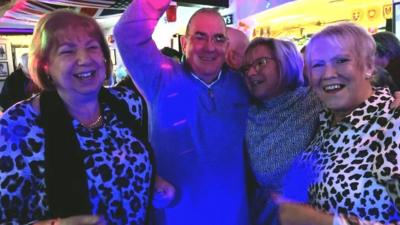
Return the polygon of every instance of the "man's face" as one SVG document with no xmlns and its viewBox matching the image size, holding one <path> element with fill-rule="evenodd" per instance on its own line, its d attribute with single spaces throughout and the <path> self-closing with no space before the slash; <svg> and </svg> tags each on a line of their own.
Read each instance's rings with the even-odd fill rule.
<svg viewBox="0 0 400 225">
<path fill-rule="evenodd" d="M 217 76 L 224 63 L 225 54 L 228 44 L 226 37 L 226 30 L 224 22 L 218 15 L 209 12 L 205 12 L 197 15 L 193 18 L 189 27 L 188 35 L 181 38 L 181 40 L 184 52 L 188 62 L 193 70 L 193 72 L 203 80 L 208 83 L 212 82 Z"/>
</svg>

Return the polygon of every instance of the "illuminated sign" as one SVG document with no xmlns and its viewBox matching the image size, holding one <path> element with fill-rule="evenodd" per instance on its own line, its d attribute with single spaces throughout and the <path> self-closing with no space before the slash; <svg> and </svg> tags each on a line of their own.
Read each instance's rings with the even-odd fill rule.
<svg viewBox="0 0 400 225">
<path fill-rule="evenodd" d="M 233 23 L 233 14 L 230 14 L 223 16 L 224 22 L 225 20 L 226 25 L 232 25 Z"/>
</svg>

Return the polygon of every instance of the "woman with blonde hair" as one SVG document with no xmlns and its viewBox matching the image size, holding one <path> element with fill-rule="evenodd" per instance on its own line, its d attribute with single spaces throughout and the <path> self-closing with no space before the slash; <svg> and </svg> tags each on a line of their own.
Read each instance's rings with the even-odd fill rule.
<svg viewBox="0 0 400 225">
<path fill-rule="evenodd" d="M 314 35 L 307 46 L 306 55 L 306 64 L 311 86 L 326 107 L 320 114 L 320 127 L 314 139 L 302 155 L 303 163 L 311 165 L 314 176 L 308 188 L 309 202 L 313 208 L 293 203 L 281 203 L 280 208 L 281 224 L 384 224 L 400 222 L 400 172 L 399 168 L 400 156 L 400 114 L 398 109 L 390 109 L 390 105 L 394 100 L 387 88 L 375 88 L 371 86 L 370 79 L 374 70 L 375 43 L 371 36 L 362 28 L 352 23 L 343 23 L 330 26 Z"/>
</svg>

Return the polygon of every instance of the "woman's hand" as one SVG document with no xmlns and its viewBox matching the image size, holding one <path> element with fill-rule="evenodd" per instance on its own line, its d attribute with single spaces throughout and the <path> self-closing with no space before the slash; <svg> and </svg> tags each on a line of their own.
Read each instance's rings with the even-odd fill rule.
<svg viewBox="0 0 400 225">
<path fill-rule="evenodd" d="M 159 176 L 156 176 L 155 187 L 155 191 L 152 203 L 155 208 L 163 208 L 168 207 L 172 203 L 175 198 L 175 187 L 170 183 Z"/>
<path fill-rule="evenodd" d="M 61 218 L 43 221 L 39 221 L 33 225 L 106 225 L 106 223 L 103 217 L 99 216 L 89 215 L 78 215 L 80 216 L 75 216 L 59 219 Z"/>
<path fill-rule="evenodd" d="M 279 205 L 279 218 L 282 225 L 333 225 L 333 216 L 326 213 L 321 212 L 315 209 L 308 205 L 303 204 L 295 203 L 274 194 L 273 200 Z"/>
<path fill-rule="evenodd" d="M 333 216 L 322 212 L 320 212 L 307 205 L 303 205 L 294 203 L 284 203 L 280 204 L 279 211 L 279 217 L 282 225 L 333 225 Z"/>
<path fill-rule="evenodd" d="M 106 225 L 106 222 L 102 216 L 84 215 L 80 215 L 82 216 L 74 216 L 62 219 L 61 219 L 59 224 L 54 224 L 57 225 Z"/>
</svg>

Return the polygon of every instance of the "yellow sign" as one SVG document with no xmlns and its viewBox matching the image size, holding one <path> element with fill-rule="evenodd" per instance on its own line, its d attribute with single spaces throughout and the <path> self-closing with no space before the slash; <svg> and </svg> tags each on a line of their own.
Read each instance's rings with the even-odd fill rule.
<svg viewBox="0 0 400 225">
<path fill-rule="evenodd" d="M 383 10 L 382 14 L 385 19 L 388 19 L 392 18 L 392 13 L 393 13 L 392 9 L 392 5 L 390 4 L 385 5 L 383 6 Z"/>
<path fill-rule="evenodd" d="M 296 0 L 265 11 L 242 20 L 244 24 L 249 24 L 254 29 L 252 33 L 253 38 L 259 36 L 279 38 L 292 38 L 296 39 L 309 36 L 326 26 L 336 23 L 350 21 L 358 24 L 366 28 L 372 33 L 377 32 L 380 28 L 385 27 L 386 19 L 392 18 L 393 9 L 391 4 L 393 0 L 335 0 Z"/>
<path fill-rule="evenodd" d="M 352 21 L 357 22 L 361 20 L 362 18 L 362 11 L 358 9 L 357 9 L 353 11 L 352 14 Z"/>
</svg>

